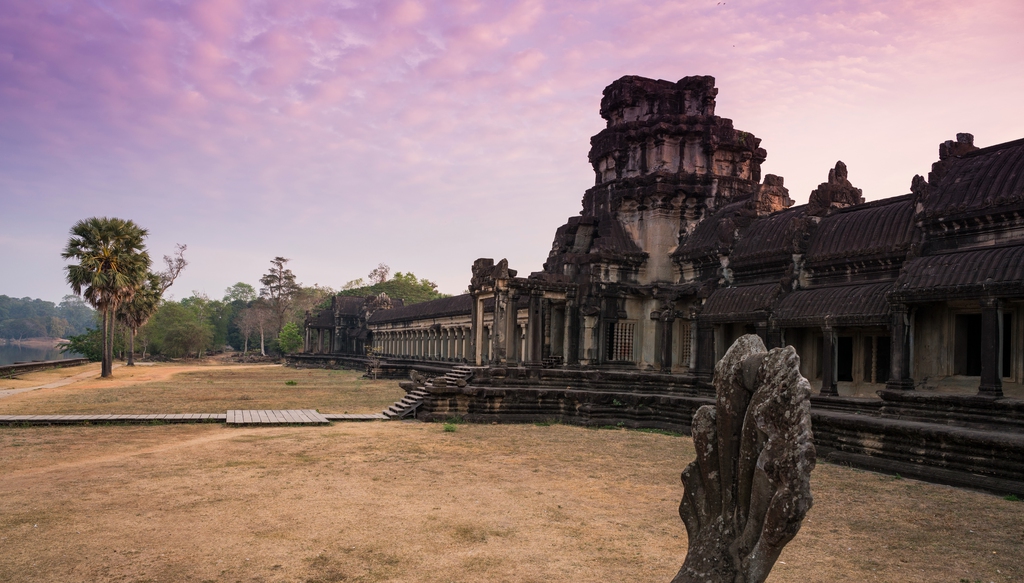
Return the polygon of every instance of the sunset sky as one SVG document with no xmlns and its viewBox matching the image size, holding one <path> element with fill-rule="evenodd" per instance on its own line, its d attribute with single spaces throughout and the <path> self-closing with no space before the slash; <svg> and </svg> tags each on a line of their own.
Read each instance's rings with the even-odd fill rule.
<svg viewBox="0 0 1024 583">
<path fill-rule="evenodd" d="M 625 74 L 675 80 L 688 75 L 715 75 L 719 91 L 717 113 L 759 137 L 769 154 L 762 171 L 783 176 L 793 198 L 800 204 L 840 158 L 868 200 L 907 193 L 913 174 L 927 174 L 940 142 L 970 131 L 980 147 L 1024 137 L 1024 1 L 848 1 L 475 1 L 3 0 L 0 14 L 0 294 L 58 300 L 67 292 L 60 255 L 73 222 L 93 215 L 130 218 L 150 231 L 148 245 L 155 258 L 187 243 L 190 266 L 171 290 L 177 299 L 198 291 L 217 299 L 235 281 L 257 284 L 274 256 L 286 256 L 301 283 L 339 287 L 382 263 L 435 280 L 444 293 L 462 293 L 476 257 L 506 258 L 521 275 L 541 269 L 556 228 L 580 210 L 580 199 L 595 178 L 587 160 L 589 138 L 604 126 L 598 112 L 602 88 Z"/>
</svg>

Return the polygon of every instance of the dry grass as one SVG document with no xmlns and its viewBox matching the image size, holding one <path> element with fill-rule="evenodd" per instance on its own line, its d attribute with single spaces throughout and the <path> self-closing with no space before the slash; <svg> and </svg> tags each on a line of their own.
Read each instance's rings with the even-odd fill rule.
<svg viewBox="0 0 1024 583">
<path fill-rule="evenodd" d="M 308 369 L 298 370 L 277 365 L 246 365 L 232 364 L 173 363 L 148 366 L 122 367 L 115 370 L 112 378 L 99 378 L 97 365 L 88 365 L 95 368 L 95 376 L 63 387 L 26 392 L 0 399 L 0 414 L 90 414 L 219 413 L 231 409 L 313 409 L 333 413 L 357 413 L 378 412 L 405 395 L 395 381 L 375 381 L 364 379 L 357 371 Z M 37 385 L 82 372 L 76 367 L 27 375 Z"/>
<path fill-rule="evenodd" d="M 100 363 L 90 363 L 83 365 L 72 367 L 50 369 L 13 376 L 0 376 L 0 390 L 9 389 L 20 389 L 48 384 L 72 376 L 85 373 L 94 373 L 99 377 Z"/>
<path fill-rule="evenodd" d="M 686 535 L 675 511 L 682 493 L 678 475 L 694 454 L 689 438 L 619 430 L 594 430 L 563 426 L 446 425 L 392 422 L 308 427 L 229 428 L 222 425 L 181 425 L 0 428 L 0 581 L 508 581 L 669 581 L 686 553 Z M 823 464 L 813 473 L 814 506 L 800 534 L 784 552 L 769 581 L 798 583 L 879 581 L 922 582 L 1016 582 L 1024 580 L 1024 502 Z M 234 408 L 317 408 L 332 412 L 378 410 L 402 394 L 394 381 L 369 382 L 348 371 L 296 370 L 273 366 L 170 364 L 115 371 L 114 380 L 91 378 L 59 389 L 44 389 L 0 399 L 1 413 L 156 412 L 214 412 Z"/>
<path fill-rule="evenodd" d="M 218 425 L 7 428 L 0 435 L 0 581 L 509 581 L 669 581 L 682 561 L 687 537 L 675 510 L 682 493 L 677 474 L 694 454 L 688 438 L 615 430 L 593 430 L 564 426 L 457 425 L 454 432 L 444 432 L 441 425 L 391 422 L 308 428 L 229 428 Z M 769 582 L 942 581 L 1020 581 L 1024 576 L 1019 552 L 1024 541 L 1024 502 L 821 464 L 812 478 L 816 504 L 799 535 L 783 554 Z"/>
</svg>

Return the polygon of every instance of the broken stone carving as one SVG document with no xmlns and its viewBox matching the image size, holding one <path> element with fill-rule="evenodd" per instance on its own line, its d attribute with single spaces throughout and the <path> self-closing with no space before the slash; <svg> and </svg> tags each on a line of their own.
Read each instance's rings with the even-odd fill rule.
<svg viewBox="0 0 1024 583">
<path fill-rule="evenodd" d="M 765 580 L 784 546 L 796 535 L 812 502 L 809 479 L 816 462 L 809 409 L 810 385 L 799 371 L 799 358 L 792 346 L 767 350 L 758 335 L 745 335 L 738 339 L 716 365 L 713 377 L 718 403 L 701 407 L 693 417 L 692 433 L 697 457 L 682 473 L 684 492 L 679 511 L 689 538 L 687 557 L 672 583 L 760 583 Z"/>
<path fill-rule="evenodd" d="M 862 193 L 862 190 L 853 186 L 848 177 L 848 169 L 842 161 L 837 161 L 835 168 L 830 169 L 827 182 L 821 184 L 810 194 L 807 215 L 823 216 L 833 209 L 838 209 L 865 203 Z"/>
</svg>

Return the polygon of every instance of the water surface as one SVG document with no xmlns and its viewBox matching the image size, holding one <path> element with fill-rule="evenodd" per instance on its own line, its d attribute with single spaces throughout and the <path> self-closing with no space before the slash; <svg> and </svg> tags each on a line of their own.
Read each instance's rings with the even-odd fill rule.
<svg viewBox="0 0 1024 583">
<path fill-rule="evenodd" d="M 79 358 L 80 355 L 73 353 L 62 353 L 55 347 L 47 347 L 29 346 L 13 344 L 12 345 L 0 344 L 0 366 L 20 362 L 55 360 L 74 358 Z"/>
</svg>

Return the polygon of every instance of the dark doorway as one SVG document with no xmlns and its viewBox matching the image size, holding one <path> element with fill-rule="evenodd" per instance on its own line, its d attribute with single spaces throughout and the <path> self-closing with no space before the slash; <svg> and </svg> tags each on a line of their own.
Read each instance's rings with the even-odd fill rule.
<svg viewBox="0 0 1024 583">
<path fill-rule="evenodd" d="M 970 376 L 980 376 L 981 362 L 981 314 L 959 314 L 955 318 L 954 374 Z"/>
<path fill-rule="evenodd" d="M 1012 353 L 1011 349 L 1012 345 L 1012 315 L 1004 312 L 1002 322 L 1002 377 L 1011 377 L 1011 363 Z"/>
<path fill-rule="evenodd" d="M 837 344 L 837 362 L 836 369 L 838 381 L 853 382 L 853 337 L 849 336 L 839 336 Z"/>
<path fill-rule="evenodd" d="M 890 372 L 890 366 L 891 344 L 890 337 L 886 336 L 876 337 L 876 349 L 877 353 L 876 360 L 876 373 L 875 378 L 877 383 L 884 383 L 889 380 Z"/>
</svg>

